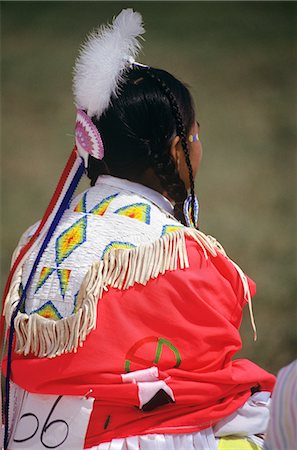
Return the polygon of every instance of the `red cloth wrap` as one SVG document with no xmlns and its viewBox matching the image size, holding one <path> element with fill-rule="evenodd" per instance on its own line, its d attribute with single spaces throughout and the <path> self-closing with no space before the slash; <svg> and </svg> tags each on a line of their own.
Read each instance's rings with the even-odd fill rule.
<svg viewBox="0 0 297 450">
<path fill-rule="evenodd" d="M 241 322 L 244 301 L 242 283 L 237 271 L 227 258 L 220 254 L 206 260 L 200 247 L 192 239 L 186 239 L 190 268 L 172 271 L 151 280 L 145 286 L 137 285 L 127 290 L 109 289 L 98 303 L 97 328 L 89 334 L 83 346 L 75 353 L 66 354 L 52 359 L 18 355 L 14 354 L 12 365 L 12 380 L 30 392 L 36 393 L 80 396 L 87 394 L 96 398 L 85 441 L 85 448 L 116 438 L 152 433 L 180 433 L 197 431 L 210 426 L 243 405 L 251 393 L 250 389 L 258 384 L 261 390 L 271 391 L 276 378 L 248 360 L 232 360 L 233 355 L 241 348 L 241 340 L 238 329 Z M 138 384 L 123 384 L 121 377 L 130 361 L 130 371 L 142 369 L 156 365 L 160 368 L 161 378 L 171 377 L 166 382 L 173 392 L 176 403 L 164 405 L 146 413 L 139 409 Z M 166 339 L 177 349 L 181 360 L 180 365 L 175 352 L 165 342 L 155 363 L 158 338 Z M 249 279 L 251 294 L 255 294 L 255 283 Z"/>
</svg>

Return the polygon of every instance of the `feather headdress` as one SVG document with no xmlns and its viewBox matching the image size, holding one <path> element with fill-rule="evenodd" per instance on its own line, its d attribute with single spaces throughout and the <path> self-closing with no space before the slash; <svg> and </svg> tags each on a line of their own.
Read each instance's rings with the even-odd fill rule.
<svg viewBox="0 0 297 450">
<path fill-rule="evenodd" d="M 108 106 L 112 96 L 118 93 L 119 85 L 123 79 L 123 74 L 125 70 L 133 61 L 141 47 L 138 39 L 145 31 L 142 25 L 142 18 L 140 14 L 130 9 L 124 9 L 113 21 L 112 25 L 102 26 L 90 35 L 82 47 L 74 68 L 73 92 L 77 108 L 85 110 L 90 117 L 95 116 L 99 118 L 104 111 Z"/>
</svg>

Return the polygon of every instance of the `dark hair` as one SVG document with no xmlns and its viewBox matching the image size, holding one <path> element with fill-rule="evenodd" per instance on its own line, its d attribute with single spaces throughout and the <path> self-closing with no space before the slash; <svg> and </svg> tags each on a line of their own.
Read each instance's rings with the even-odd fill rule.
<svg viewBox="0 0 297 450">
<path fill-rule="evenodd" d="M 100 174 L 109 174 L 134 181 L 140 181 L 142 175 L 148 168 L 152 168 L 159 179 L 162 186 L 176 203 L 176 215 L 178 219 L 184 221 L 181 206 L 187 195 L 184 183 L 180 178 L 174 162 L 169 151 L 173 139 L 177 134 L 181 139 L 189 171 L 192 197 L 194 193 L 194 183 L 187 142 L 187 135 L 195 119 L 195 115 L 192 97 L 186 86 L 169 73 L 163 70 L 134 65 L 126 74 L 118 96 L 112 98 L 108 108 L 98 121 L 94 116 L 92 120 L 99 130 L 101 134 L 105 150 L 104 161 L 99 161 L 89 156 L 88 175 L 93 186 Z"/>
</svg>

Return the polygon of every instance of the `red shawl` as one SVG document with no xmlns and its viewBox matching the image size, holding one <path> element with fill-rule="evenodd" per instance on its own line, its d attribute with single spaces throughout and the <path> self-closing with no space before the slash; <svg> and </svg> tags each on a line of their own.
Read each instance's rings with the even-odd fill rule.
<svg viewBox="0 0 297 450">
<path fill-rule="evenodd" d="M 98 303 L 97 325 L 77 352 L 62 355 L 52 359 L 14 354 L 12 365 L 12 380 L 28 391 L 34 393 L 82 396 L 86 394 L 96 398 L 86 437 L 85 448 L 116 438 L 151 433 L 180 433 L 197 431 L 210 426 L 243 405 L 256 385 L 261 390 L 272 390 L 275 377 L 246 359 L 232 360 L 233 356 L 241 347 L 239 328 L 245 303 L 242 284 L 238 272 L 226 257 L 220 254 L 206 258 L 199 245 L 187 237 L 186 242 L 190 268 L 166 272 L 144 285 L 137 284 L 126 290 L 110 288 Z M 143 382 L 128 382 L 122 378 L 122 374 L 148 368 L 156 365 L 159 370 L 159 381 Z M 255 283 L 248 279 L 251 294 L 255 294 Z"/>
</svg>

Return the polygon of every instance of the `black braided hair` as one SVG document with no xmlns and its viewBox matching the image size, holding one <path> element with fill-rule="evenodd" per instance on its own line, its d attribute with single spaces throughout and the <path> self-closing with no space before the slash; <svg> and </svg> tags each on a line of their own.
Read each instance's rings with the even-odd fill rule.
<svg viewBox="0 0 297 450">
<path fill-rule="evenodd" d="M 88 175 L 93 186 L 99 174 L 109 174 L 134 181 L 142 182 L 142 176 L 148 168 L 152 168 L 163 188 L 175 202 L 175 215 L 177 219 L 184 223 L 182 206 L 187 194 L 186 188 L 178 173 L 176 165 L 170 153 L 170 148 L 172 141 L 176 135 L 180 136 L 189 172 L 191 195 L 194 200 L 194 182 L 187 141 L 187 135 L 194 122 L 195 116 L 192 98 L 186 86 L 166 71 L 134 65 L 125 75 L 125 80 L 117 97 L 113 97 L 108 108 L 98 121 L 94 116 L 92 120 L 99 130 L 101 134 L 105 149 L 104 161 L 98 161 L 89 156 Z"/>
<path fill-rule="evenodd" d="M 183 149 L 185 156 L 185 158 L 189 173 L 190 186 L 191 204 L 191 212 L 193 224 L 195 224 L 194 212 L 195 196 L 195 187 L 192 167 L 190 159 L 189 150 L 187 139 L 187 135 L 183 121 L 182 116 L 180 112 L 178 104 L 174 95 L 170 89 L 162 79 L 155 75 L 154 71 L 152 71 L 149 66 L 147 69 L 147 75 L 158 83 L 163 91 L 167 97 L 170 103 L 176 122 L 177 135 L 180 137 Z M 177 204 L 179 212 L 180 210 L 179 204 Z"/>
</svg>

